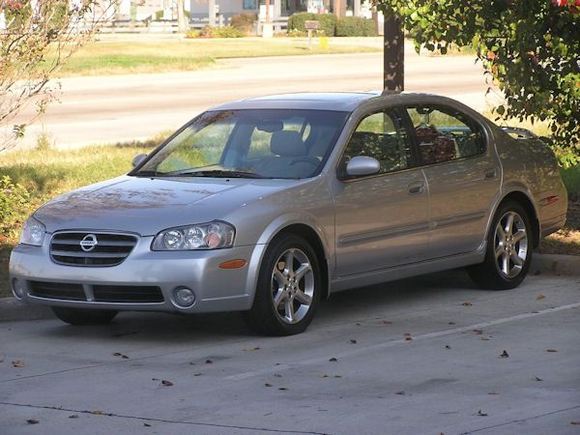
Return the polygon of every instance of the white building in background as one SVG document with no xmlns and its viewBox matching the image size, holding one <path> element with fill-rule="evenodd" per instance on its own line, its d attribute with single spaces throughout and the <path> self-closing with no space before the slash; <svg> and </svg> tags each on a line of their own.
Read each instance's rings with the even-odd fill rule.
<svg viewBox="0 0 580 435">
<path fill-rule="evenodd" d="M 161 14 L 161 19 L 168 20 L 172 20 L 177 19 L 177 5 L 175 0 L 119 0 L 118 3 L 116 14 L 117 19 L 131 19 L 133 14 L 135 19 L 140 21 L 148 19 L 152 17 L 155 18 L 156 14 Z M 185 0 L 185 10 L 190 11 L 190 0 Z"/>
</svg>

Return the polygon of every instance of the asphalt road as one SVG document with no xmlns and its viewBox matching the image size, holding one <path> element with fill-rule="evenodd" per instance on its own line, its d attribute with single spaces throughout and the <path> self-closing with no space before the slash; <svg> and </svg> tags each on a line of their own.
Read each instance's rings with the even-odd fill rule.
<svg viewBox="0 0 580 435">
<path fill-rule="evenodd" d="M 359 91 L 378 90 L 382 88 L 382 52 L 357 54 L 300 56 L 220 60 L 215 68 L 200 71 L 103 77 L 80 77 L 61 80 L 60 102 L 54 102 L 43 117 L 27 129 L 26 143 L 34 145 L 39 134 L 44 133 L 56 144 L 63 147 L 100 143 L 114 143 L 150 137 L 162 131 L 174 130 L 200 112 L 214 105 L 231 100 L 255 96 L 291 92 L 314 91 Z M 475 64 L 473 58 L 466 56 L 434 57 L 420 56 L 408 45 L 406 51 L 406 89 L 410 91 L 432 92 L 457 98 L 480 111 L 498 99 L 494 94 L 484 95 L 487 88 L 480 64 Z M 24 113 L 20 120 L 26 119 L 31 113 Z"/>
<path fill-rule="evenodd" d="M 105 433 L 166 434 L 258 434 L 281 433 L 376 434 L 580 434 L 580 277 L 530 276 L 522 287 L 512 291 L 488 292 L 475 289 L 462 270 L 341 293 L 324 303 L 307 333 L 282 339 L 252 336 L 236 314 L 189 317 L 133 313 L 121 314 L 110 327 L 70 327 L 53 320 L 0 323 L 0 430 L 1 434 L 101 434 Z"/>
</svg>

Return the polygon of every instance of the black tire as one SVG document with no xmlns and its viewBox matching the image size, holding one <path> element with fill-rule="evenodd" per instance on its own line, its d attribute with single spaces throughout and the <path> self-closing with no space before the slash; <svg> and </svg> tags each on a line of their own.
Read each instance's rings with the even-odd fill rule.
<svg viewBox="0 0 580 435">
<path fill-rule="evenodd" d="M 249 311 L 243 313 L 244 319 L 250 328 L 260 334 L 275 336 L 284 336 L 298 334 L 306 330 L 314 316 L 319 302 L 322 285 L 321 272 L 316 253 L 310 244 L 304 238 L 291 234 L 283 234 L 272 241 L 266 251 L 260 268 L 257 287 L 253 305 Z M 274 267 L 279 267 L 284 262 L 280 261 L 282 255 L 289 250 L 294 251 L 299 256 L 305 255 L 311 268 L 312 274 L 295 282 L 298 289 L 303 293 L 312 292 L 309 305 L 302 304 L 297 297 L 292 296 L 289 303 L 294 307 L 299 306 L 296 312 L 305 311 L 302 318 L 294 323 L 289 323 L 279 310 L 283 310 L 287 313 L 285 306 L 278 309 L 274 307 L 274 295 L 281 293 L 281 289 L 275 289 Z M 286 264 L 283 269 L 278 269 L 286 274 Z M 294 264 L 301 264 L 299 260 L 294 260 Z M 288 301 L 289 296 L 281 301 Z"/>
<path fill-rule="evenodd" d="M 505 290 L 512 289 L 520 285 L 525 278 L 529 270 L 531 264 L 534 241 L 533 227 L 527 212 L 520 204 L 514 201 L 509 201 L 500 205 L 494 217 L 487 236 L 487 248 L 484 262 L 477 265 L 468 267 L 467 270 L 470 276 L 475 283 L 482 288 L 490 290 Z M 526 256 L 521 267 L 515 276 L 508 276 L 500 270 L 499 262 L 504 260 L 496 257 L 496 248 L 498 244 L 498 235 L 496 235 L 496 229 L 500 220 L 504 221 L 509 213 L 514 213 L 521 217 L 521 224 L 525 226 L 527 237 L 525 241 Z M 522 252 L 522 242 L 520 241 L 509 247 L 510 252 Z M 510 259 L 507 268 L 516 267 L 515 263 Z M 515 234 L 512 230 L 512 236 Z"/>
<path fill-rule="evenodd" d="M 53 312 L 57 318 L 66 323 L 73 325 L 98 325 L 107 324 L 111 322 L 118 312 L 113 310 L 104 310 L 82 309 L 63 307 L 51 307 Z"/>
</svg>

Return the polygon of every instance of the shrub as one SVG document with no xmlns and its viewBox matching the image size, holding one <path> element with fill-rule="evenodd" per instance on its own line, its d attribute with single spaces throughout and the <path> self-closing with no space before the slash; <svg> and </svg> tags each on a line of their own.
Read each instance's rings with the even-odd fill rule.
<svg viewBox="0 0 580 435">
<path fill-rule="evenodd" d="M 304 22 L 312 20 L 319 21 L 320 25 L 319 30 L 324 32 L 326 36 L 335 36 L 335 29 L 337 21 L 334 14 L 325 14 L 303 13 L 297 13 L 290 16 L 288 22 L 288 32 L 297 31 L 306 32 Z"/>
<path fill-rule="evenodd" d="M 27 190 L 22 186 L 13 182 L 11 178 L 7 176 L 3 176 L 0 180 L 0 236 L 9 237 L 15 230 L 20 222 L 19 221 L 25 216 L 30 196 Z"/>
<path fill-rule="evenodd" d="M 231 26 L 215 27 L 206 26 L 200 30 L 193 29 L 187 32 L 185 36 L 187 38 L 239 38 L 244 36 L 244 33 L 237 29 Z"/>
<path fill-rule="evenodd" d="M 336 24 L 336 36 L 376 36 L 377 34 L 375 24 L 373 20 L 360 17 L 345 17 L 338 20 Z"/>
<path fill-rule="evenodd" d="M 237 29 L 245 34 L 249 34 L 253 32 L 255 23 L 257 20 L 257 14 L 253 13 L 240 13 L 242 14 L 235 15 L 231 17 L 230 24 L 233 28 Z"/>
<path fill-rule="evenodd" d="M 226 26 L 222 27 L 216 27 L 212 29 L 212 37 L 217 38 L 239 38 L 244 36 L 244 33 L 240 30 L 232 26 Z"/>
</svg>

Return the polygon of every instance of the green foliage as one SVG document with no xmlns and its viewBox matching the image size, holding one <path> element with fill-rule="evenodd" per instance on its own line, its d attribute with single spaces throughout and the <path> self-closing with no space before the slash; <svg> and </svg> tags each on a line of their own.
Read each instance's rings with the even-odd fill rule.
<svg viewBox="0 0 580 435">
<path fill-rule="evenodd" d="M 240 30 L 231 26 L 215 27 L 205 26 L 203 29 L 199 30 L 192 29 L 187 32 L 185 37 L 188 38 L 240 38 L 246 35 Z"/>
<path fill-rule="evenodd" d="M 235 15 L 231 17 L 230 24 L 233 28 L 237 29 L 245 34 L 249 34 L 253 32 L 255 23 L 257 20 L 257 14 L 253 13 L 240 13 L 242 14 Z"/>
<path fill-rule="evenodd" d="M 302 32 L 306 32 L 304 21 L 320 21 L 319 30 L 324 32 L 325 36 L 334 36 L 337 20 L 335 14 L 325 14 L 303 13 L 297 13 L 290 16 L 288 22 L 288 31 L 289 33 L 295 30 Z"/>
<path fill-rule="evenodd" d="M 338 20 L 336 24 L 336 36 L 375 36 L 377 35 L 375 24 L 373 20 L 360 17 L 345 17 Z"/>
<path fill-rule="evenodd" d="M 9 176 L 4 176 L 0 178 L 0 236 L 7 237 L 13 236 L 19 224 L 24 218 L 23 214 L 26 210 L 30 196 L 27 190 L 19 184 L 13 182 Z"/>
<path fill-rule="evenodd" d="M 573 6 L 576 0 L 568 0 L 567 6 L 562 7 L 549 0 L 497 0 L 480 2 L 459 0 L 378 0 L 378 7 L 387 14 L 395 13 L 402 17 L 407 30 L 415 41 L 417 51 L 421 46 L 431 51 L 437 50 L 445 55 L 450 44 L 473 47 L 484 66 L 490 84 L 495 84 L 503 91 L 507 104 L 496 109 L 497 116 L 535 121 L 548 121 L 555 145 L 576 156 L 580 156 L 580 66 L 577 61 L 580 50 L 580 10 Z"/>
</svg>

